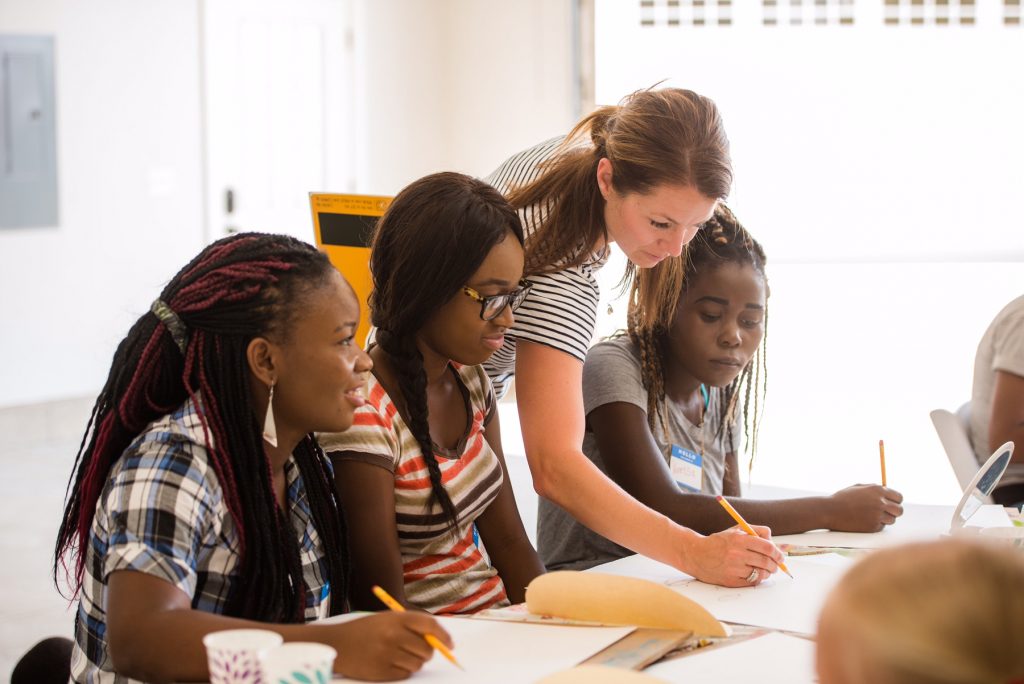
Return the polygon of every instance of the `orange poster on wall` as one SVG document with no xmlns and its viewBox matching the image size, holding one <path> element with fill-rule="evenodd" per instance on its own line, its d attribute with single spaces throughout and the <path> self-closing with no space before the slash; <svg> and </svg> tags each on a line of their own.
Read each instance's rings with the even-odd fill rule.
<svg viewBox="0 0 1024 684">
<path fill-rule="evenodd" d="M 333 264 L 345 277 L 355 290 L 361 306 L 361 321 L 355 337 L 360 345 L 364 347 L 370 326 L 367 304 L 372 285 L 369 268 L 370 240 L 377 221 L 390 204 L 392 198 L 384 196 L 320 193 L 310 193 L 310 202 L 314 226 L 316 245 L 327 254 Z"/>
</svg>

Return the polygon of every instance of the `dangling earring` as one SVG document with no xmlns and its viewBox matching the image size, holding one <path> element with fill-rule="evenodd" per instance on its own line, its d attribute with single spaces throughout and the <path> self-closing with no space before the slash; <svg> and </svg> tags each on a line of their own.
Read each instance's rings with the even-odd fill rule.
<svg viewBox="0 0 1024 684">
<path fill-rule="evenodd" d="M 263 429 L 263 439 L 273 447 L 278 447 L 278 442 L 276 424 L 273 411 L 273 407 L 274 385 L 272 384 L 270 388 L 267 411 Z"/>
</svg>

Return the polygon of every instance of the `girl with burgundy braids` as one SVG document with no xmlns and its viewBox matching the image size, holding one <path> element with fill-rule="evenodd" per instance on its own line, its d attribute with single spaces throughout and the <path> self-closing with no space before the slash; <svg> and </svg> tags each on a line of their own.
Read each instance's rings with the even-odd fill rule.
<svg viewBox="0 0 1024 684">
<path fill-rule="evenodd" d="M 256 626 L 277 631 L 284 639 L 323 642 L 339 651 L 334 670 L 359 678 L 397 679 L 417 670 L 432 653 L 421 634 L 432 633 L 448 643 L 450 637 L 428 616 L 387 613 L 339 625 L 304 625 L 300 623 L 348 610 L 347 534 L 330 467 L 312 432 L 347 429 L 364 398 L 362 389 L 372 361 L 353 341 L 360 311 L 354 292 L 326 257 L 308 245 L 283 235 L 239 234 L 211 244 L 172 279 L 116 349 L 108 378 L 96 402 L 77 457 L 55 552 L 55 578 L 65 572 L 79 601 L 72 659 L 72 679 L 84 682 L 187 681 L 208 679 L 202 636 L 217 630 Z"/>
<path fill-rule="evenodd" d="M 900 493 L 879 485 L 855 485 L 828 496 L 765 501 L 741 499 L 738 458 L 743 434 L 753 455 L 767 375 L 765 344 L 768 296 L 765 252 L 724 204 L 718 204 L 714 214 L 680 257 L 672 257 L 638 274 L 631 291 L 627 333 L 592 347 L 583 369 L 583 392 L 588 421 L 582 450 L 593 463 L 633 496 L 681 525 L 709 535 L 734 525 L 714 496 L 725 495 L 745 518 L 769 526 L 777 534 L 792 534 L 820 528 L 873 533 L 892 523 L 902 513 Z M 541 501 L 538 541 L 542 557 L 549 569 L 583 569 L 627 555 L 630 551 L 588 529 L 548 501 Z M 754 583 L 763 578 L 762 569 L 750 565 L 746 581 Z"/>
</svg>

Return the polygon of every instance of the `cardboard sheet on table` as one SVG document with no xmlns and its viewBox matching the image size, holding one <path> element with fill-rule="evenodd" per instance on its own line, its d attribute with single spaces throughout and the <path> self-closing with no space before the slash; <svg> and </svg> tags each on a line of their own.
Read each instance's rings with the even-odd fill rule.
<svg viewBox="0 0 1024 684">
<path fill-rule="evenodd" d="M 769 579 L 754 587 L 728 588 L 703 583 L 669 566 L 639 555 L 627 557 L 593 568 L 599 572 L 639 577 L 664 584 L 702 605 L 716 618 L 723 621 L 813 635 L 816 629 L 818 615 L 829 593 L 850 566 L 851 561 L 836 554 L 824 554 L 820 556 L 788 557 L 785 562 L 794 575 L 792 579 L 781 572 L 776 573 Z"/>
<path fill-rule="evenodd" d="M 904 514 L 892 525 L 877 533 L 856 533 L 819 530 L 801 534 L 774 536 L 774 542 L 800 546 L 866 549 L 878 549 L 905 543 L 936 540 L 949 532 L 954 506 L 945 506 L 914 504 L 904 504 Z M 996 505 L 983 505 L 966 525 L 973 527 L 1006 527 L 1012 524 L 1003 507 Z"/>
<path fill-rule="evenodd" d="M 814 643 L 806 639 L 775 633 L 771 633 L 736 643 L 726 643 L 710 649 L 700 649 L 687 656 L 657 663 L 645 669 L 644 673 L 669 681 L 688 682 L 756 682 L 760 684 L 802 684 L 816 682 L 814 663 Z"/>
<path fill-rule="evenodd" d="M 454 655 L 466 670 L 462 672 L 438 653 L 407 681 L 418 682 L 468 682 L 505 681 L 530 682 L 559 671 L 568 669 L 580 663 L 633 631 L 634 627 L 588 627 L 519 623 L 465 618 L 437 617 L 438 622 L 452 637 L 455 643 Z M 335 677 L 335 681 L 354 681 Z"/>
</svg>

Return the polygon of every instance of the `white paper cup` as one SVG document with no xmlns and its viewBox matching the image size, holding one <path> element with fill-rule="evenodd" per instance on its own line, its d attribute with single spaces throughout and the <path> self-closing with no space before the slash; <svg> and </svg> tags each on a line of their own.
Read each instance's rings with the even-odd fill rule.
<svg viewBox="0 0 1024 684">
<path fill-rule="evenodd" d="M 288 642 L 262 653 L 260 658 L 262 666 L 263 680 L 264 684 L 325 684 L 332 679 L 333 664 L 337 654 L 336 650 L 323 644 L 302 642 Z"/>
<path fill-rule="evenodd" d="M 1024 527 L 1013 526 L 1011 527 L 992 527 L 984 528 L 980 531 L 980 535 L 986 540 L 1005 545 L 1020 548 L 1024 548 Z"/>
<path fill-rule="evenodd" d="M 209 674 L 211 684 L 263 684 L 259 656 L 263 653 L 280 645 L 283 640 L 280 635 L 272 631 L 256 629 L 237 629 L 214 632 L 207 635 L 202 639 L 207 652 Z"/>
</svg>

